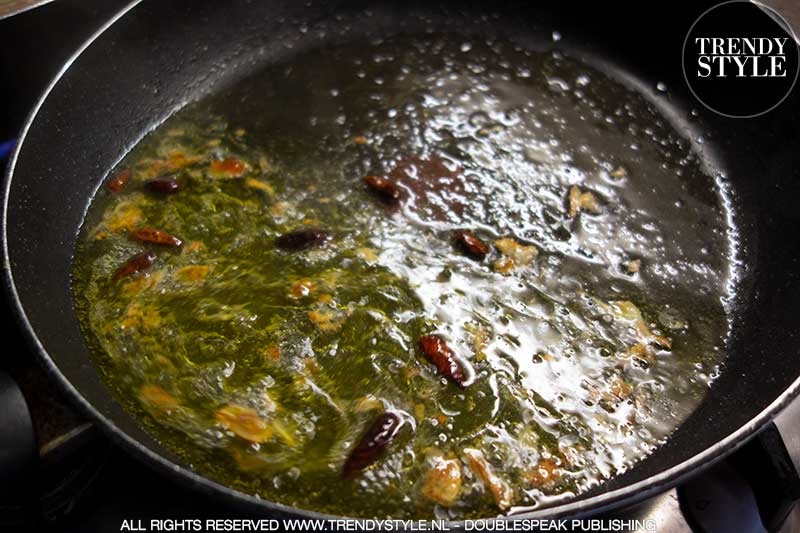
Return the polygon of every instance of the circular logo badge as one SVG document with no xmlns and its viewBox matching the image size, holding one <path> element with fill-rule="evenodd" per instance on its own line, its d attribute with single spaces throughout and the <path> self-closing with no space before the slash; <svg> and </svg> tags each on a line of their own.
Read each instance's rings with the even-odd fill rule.
<svg viewBox="0 0 800 533">
<path fill-rule="evenodd" d="M 770 7 L 747 0 L 732 0 L 714 6 L 702 14 L 691 27 L 684 41 L 682 63 L 685 79 L 694 96 L 707 108 L 719 114 L 733 118 L 750 118 L 766 113 L 779 105 L 794 88 L 800 69 L 798 43 L 791 27 L 779 13 Z"/>
</svg>

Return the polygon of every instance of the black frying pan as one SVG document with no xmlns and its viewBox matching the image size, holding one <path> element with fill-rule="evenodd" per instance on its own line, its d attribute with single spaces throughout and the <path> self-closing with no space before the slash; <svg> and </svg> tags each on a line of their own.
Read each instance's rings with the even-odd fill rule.
<svg viewBox="0 0 800 533">
<path fill-rule="evenodd" d="M 3 207 L 4 284 L 42 364 L 75 402 L 125 448 L 152 465 L 222 499 L 259 511 L 308 516 L 312 513 L 256 499 L 198 476 L 145 433 L 111 397 L 91 362 L 72 308 L 70 280 L 74 242 L 88 202 L 108 171 L 143 135 L 181 106 L 270 63 L 327 40 L 384 35 L 413 26 L 409 11 L 426 11 L 434 24 L 469 33 L 500 33 L 535 47 L 556 28 L 565 36 L 563 48 L 640 87 L 654 87 L 658 80 L 670 86 L 670 97 L 659 104 L 678 129 L 690 137 L 702 131 L 706 139 L 702 155 L 724 169 L 735 193 L 734 212 L 741 234 L 745 276 L 736 299 L 736 312 L 727 363 L 704 402 L 661 448 L 626 473 L 585 494 L 557 506 L 528 513 L 527 517 L 580 515 L 640 500 L 672 485 L 740 446 L 798 393 L 800 370 L 800 241 L 797 237 L 800 215 L 800 96 L 797 90 L 775 110 L 757 118 L 742 120 L 721 117 L 703 109 L 689 94 L 681 73 L 680 53 L 684 34 L 706 6 L 693 3 L 691 7 L 645 3 L 591 5 L 578 2 L 505 5 L 495 3 L 318 1 L 308 3 L 289 0 L 236 1 L 176 0 L 135 2 L 118 15 L 75 55 L 45 94 L 27 124 L 9 170 Z M 348 31 L 300 34 L 295 30 L 301 21 L 311 27 L 323 20 Z M 692 107 L 700 111 L 691 128 L 686 120 Z M 359 18 L 367 5 L 373 16 Z"/>
</svg>

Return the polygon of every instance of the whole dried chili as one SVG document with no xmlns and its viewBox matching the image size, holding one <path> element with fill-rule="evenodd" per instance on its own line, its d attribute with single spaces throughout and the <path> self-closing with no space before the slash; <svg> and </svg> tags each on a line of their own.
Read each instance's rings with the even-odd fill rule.
<svg viewBox="0 0 800 533">
<path fill-rule="evenodd" d="M 134 232 L 133 237 L 138 241 L 155 244 L 162 246 L 175 247 L 179 247 L 184 243 L 181 239 L 170 234 L 165 231 L 150 227 L 146 227 L 138 229 Z"/>
<path fill-rule="evenodd" d="M 112 279 L 116 280 L 133 275 L 146 269 L 153 265 L 156 259 L 156 255 L 151 252 L 143 252 L 132 257 L 117 269 L 113 275 Z"/>
<path fill-rule="evenodd" d="M 396 413 L 392 411 L 388 411 L 379 415 L 372 423 L 352 450 L 345 463 L 342 470 L 342 477 L 346 479 L 350 478 L 376 461 L 391 443 L 404 423 L 403 419 Z"/>
<path fill-rule="evenodd" d="M 326 231 L 315 229 L 306 229 L 293 231 L 282 235 L 275 240 L 276 247 L 288 251 L 298 251 L 320 246 L 326 243 L 329 237 Z"/>
<path fill-rule="evenodd" d="M 466 378 L 463 370 L 456 359 L 454 352 L 450 349 L 442 338 L 436 335 L 427 335 L 419 338 L 419 345 L 422 352 L 437 368 L 440 374 L 446 377 L 461 387 L 465 387 Z"/>
</svg>

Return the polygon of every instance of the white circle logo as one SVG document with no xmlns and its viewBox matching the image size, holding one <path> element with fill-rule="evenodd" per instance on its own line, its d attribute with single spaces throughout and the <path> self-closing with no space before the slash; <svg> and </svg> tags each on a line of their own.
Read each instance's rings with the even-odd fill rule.
<svg viewBox="0 0 800 533">
<path fill-rule="evenodd" d="M 783 17 L 771 7 L 746 0 L 731 0 L 712 7 L 703 13 L 690 28 L 684 41 L 682 53 L 682 66 L 686 83 L 697 100 L 711 111 L 730 118 L 749 118 L 759 116 L 776 108 L 794 89 L 800 70 L 798 42 L 795 33 Z"/>
</svg>

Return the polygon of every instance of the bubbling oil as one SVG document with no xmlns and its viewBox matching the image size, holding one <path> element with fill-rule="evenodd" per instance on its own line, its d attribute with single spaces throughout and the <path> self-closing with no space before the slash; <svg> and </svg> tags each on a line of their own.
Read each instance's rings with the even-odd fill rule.
<svg viewBox="0 0 800 533">
<path fill-rule="evenodd" d="M 154 436 L 202 474 L 246 492 L 293 506 L 334 514 L 366 517 L 469 518 L 552 504 L 585 491 L 626 470 L 659 446 L 702 400 L 723 359 L 728 320 L 723 303 L 730 289 L 733 246 L 723 194 L 694 148 L 642 94 L 600 71 L 558 52 L 534 52 L 500 40 L 483 42 L 451 36 L 415 35 L 306 51 L 185 108 L 148 136 L 119 166 L 133 169 L 131 182 L 123 193 L 100 192 L 90 208 L 76 255 L 75 299 L 84 331 L 108 385 Z M 397 410 L 410 422 L 376 464 L 351 481 L 340 479 L 342 462 L 376 411 Z M 143 247 L 128 236 L 135 225 L 157 226 L 184 238 L 181 251 L 161 251 L 153 270 L 130 282 L 109 284 L 115 267 Z M 434 333 L 446 340 L 471 378 L 464 390 L 444 381 L 418 352 L 417 338 Z M 427 498 L 423 489 L 433 461 L 443 457 L 458 461 L 462 482 L 457 500 L 445 505 Z M 221 408 L 244 405 L 270 423 L 274 437 L 249 441 L 219 422 Z M 333 240 L 321 249 L 286 255 L 270 246 L 276 236 L 298 227 L 327 228 Z M 480 450 L 494 473 L 510 487 L 512 508 L 499 509 L 487 485 L 463 457 L 467 448 Z M 406 196 L 399 210 L 385 209 L 360 181 L 369 174 L 389 176 L 401 185 Z M 483 262 L 464 256 L 453 246 L 452 233 L 468 229 L 496 248 Z M 184 184 L 179 194 L 164 198 L 142 191 L 142 183 L 168 169 Z M 209 163 L 235 157 L 247 168 L 243 176 L 219 180 Z M 506 268 L 502 250 L 510 244 L 538 250 L 534 260 Z M 594 199 L 583 208 L 569 200 L 573 189 Z"/>
</svg>

